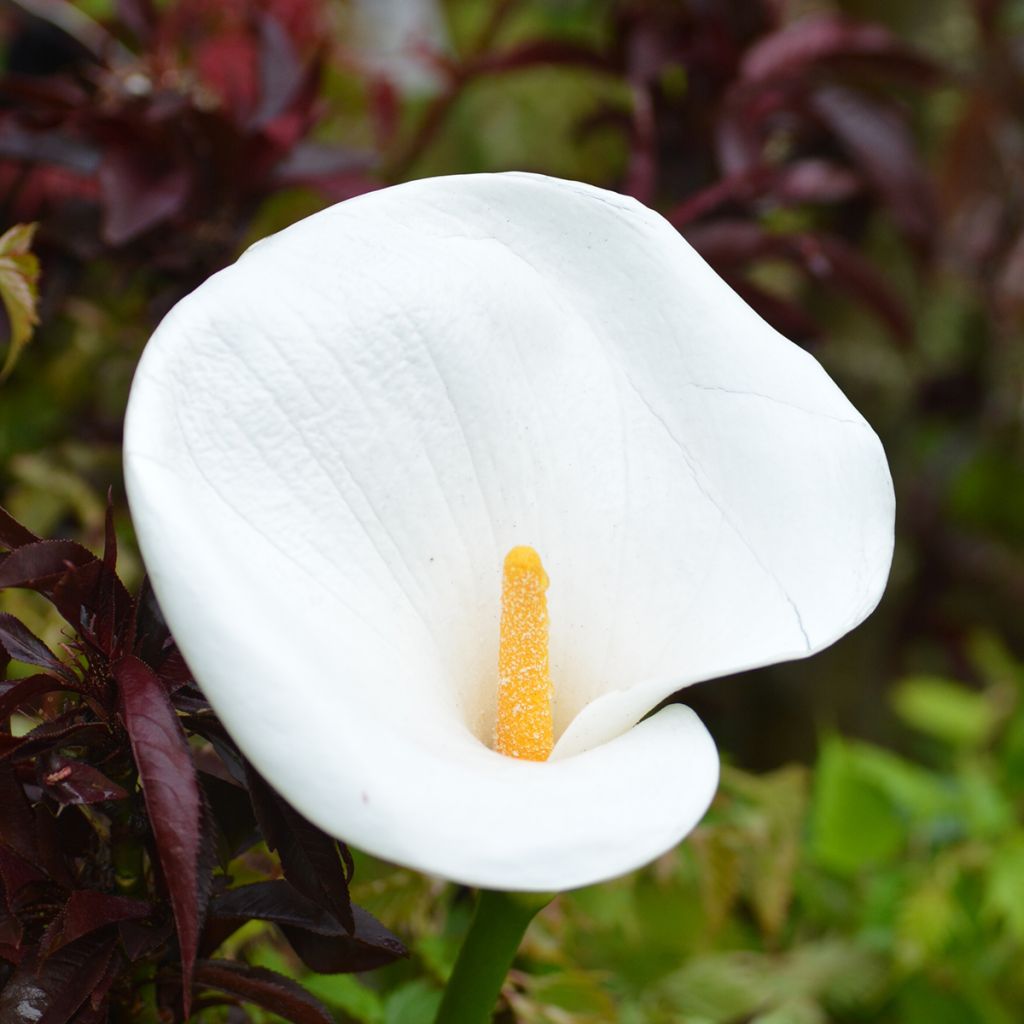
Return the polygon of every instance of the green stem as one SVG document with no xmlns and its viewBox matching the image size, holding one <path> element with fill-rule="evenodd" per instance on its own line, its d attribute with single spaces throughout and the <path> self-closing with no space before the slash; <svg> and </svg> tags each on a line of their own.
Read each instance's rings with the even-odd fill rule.
<svg viewBox="0 0 1024 1024">
<path fill-rule="evenodd" d="M 434 1024 L 487 1024 L 491 1021 L 501 988 L 527 927 L 538 911 L 552 899 L 551 894 L 510 893 L 481 890 L 471 923 L 448 984 Z"/>
</svg>

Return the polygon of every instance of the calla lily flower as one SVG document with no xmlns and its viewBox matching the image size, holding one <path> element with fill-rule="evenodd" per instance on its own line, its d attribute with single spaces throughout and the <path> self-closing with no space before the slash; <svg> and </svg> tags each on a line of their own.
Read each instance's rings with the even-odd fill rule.
<svg viewBox="0 0 1024 1024">
<path fill-rule="evenodd" d="M 763 323 L 660 216 L 628 198 L 589 186 L 525 173 L 427 179 L 390 188 L 332 207 L 264 240 L 173 308 L 144 352 L 131 395 L 124 440 L 128 491 L 142 552 L 167 620 L 197 680 L 238 744 L 284 797 L 321 828 L 381 857 L 467 884 L 507 890 L 563 890 L 625 873 L 669 849 L 700 821 L 716 789 L 719 762 L 713 740 L 691 709 L 662 701 L 693 682 L 818 652 L 863 620 L 880 598 L 891 561 L 895 502 L 880 440 L 813 358 Z M 554 748 L 547 762 L 521 761 L 493 750 L 503 556 L 519 544 L 537 549 L 547 571 Z"/>
</svg>

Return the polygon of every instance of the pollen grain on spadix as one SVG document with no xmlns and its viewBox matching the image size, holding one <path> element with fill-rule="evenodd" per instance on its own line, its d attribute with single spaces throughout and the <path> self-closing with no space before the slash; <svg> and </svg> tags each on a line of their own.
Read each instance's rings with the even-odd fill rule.
<svg viewBox="0 0 1024 1024">
<path fill-rule="evenodd" d="M 527 545 L 512 548 L 504 560 L 499 656 L 498 708 L 495 729 L 495 748 L 498 752 L 515 758 L 538 761 L 547 760 L 553 746 L 552 686 L 549 676 L 548 647 L 549 628 L 546 595 L 548 580 L 537 551 Z"/>
</svg>

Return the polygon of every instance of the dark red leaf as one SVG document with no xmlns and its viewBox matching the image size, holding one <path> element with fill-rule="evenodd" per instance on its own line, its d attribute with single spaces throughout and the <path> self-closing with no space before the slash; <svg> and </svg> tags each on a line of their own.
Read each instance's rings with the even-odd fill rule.
<svg viewBox="0 0 1024 1024">
<path fill-rule="evenodd" d="M 132 630 L 132 639 L 133 653 L 153 668 L 158 669 L 168 653 L 169 632 L 148 576 L 143 579 L 134 607 L 134 620 Z"/>
<path fill-rule="evenodd" d="M 118 922 L 146 918 L 152 911 L 152 907 L 146 902 L 90 890 L 77 890 L 72 893 L 64 907 L 59 919 L 59 926 L 46 944 L 46 956 L 92 932 Z"/>
<path fill-rule="evenodd" d="M 249 919 L 268 920 L 280 926 L 296 952 L 311 969 L 321 973 L 335 973 L 371 970 L 408 955 L 402 942 L 362 908 L 353 906 L 355 930 L 352 934 L 325 908 L 304 896 L 284 879 L 241 886 L 218 896 L 211 905 L 210 914 L 219 943 Z"/>
<path fill-rule="evenodd" d="M 93 766 L 82 762 L 69 759 L 58 754 L 51 754 L 45 758 L 40 758 L 37 763 L 37 780 L 42 788 L 62 805 L 78 805 L 125 799 L 128 795 L 125 790 Z"/>
<path fill-rule="evenodd" d="M 197 986 L 216 989 L 262 1007 L 296 1024 L 333 1024 L 333 1018 L 325 1007 L 293 980 L 265 969 L 225 960 L 201 960 L 196 963 L 195 982 Z"/>
<path fill-rule="evenodd" d="M 116 939 L 109 934 L 100 933 L 85 938 L 66 947 L 40 964 L 30 956 L 19 965 L 0 991 L 0 1021 L 25 1022 L 36 1024 L 66 1024 L 86 1001 L 106 975 Z"/>
<path fill-rule="evenodd" d="M 809 100 L 811 108 L 860 168 L 864 176 L 880 193 L 895 221 L 909 238 L 921 248 L 928 248 L 935 228 L 936 216 L 929 177 L 917 154 L 917 149 L 904 117 L 892 108 L 852 90 L 837 86 L 824 86 L 815 90 Z"/>
<path fill-rule="evenodd" d="M 154 924 L 143 923 L 133 920 L 126 920 L 118 923 L 118 931 L 127 956 L 133 962 L 150 956 L 171 940 L 174 930 L 172 922 L 168 919 Z"/>
<path fill-rule="evenodd" d="M 277 19 L 272 14 L 264 14 L 259 19 L 260 39 L 259 62 L 259 104 L 252 119 L 251 126 L 257 128 L 264 126 L 286 111 L 303 85 L 305 70 L 296 52 L 294 43 Z"/>
<path fill-rule="evenodd" d="M 112 571 L 100 560 L 94 558 L 91 562 L 73 569 L 57 579 L 47 595 L 61 615 L 76 628 L 81 637 L 107 658 L 118 656 L 130 639 L 133 610 L 133 602 L 125 587 Z"/>
<path fill-rule="evenodd" d="M 112 952 L 105 971 L 90 994 L 88 1004 L 75 1018 L 74 1024 L 108 1024 L 108 1012 L 107 1001 L 110 990 L 126 966 L 124 955 L 116 947 Z"/>
<path fill-rule="evenodd" d="M 833 64 L 838 61 L 856 60 L 882 71 L 894 73 L 927 83 L 937 80 L 938 72 L 934 64 L 910 48 L 883 26 L 877 23 L 858 22 L 841 15 L 825 14 L 802 18 L 761 39 L 746 52 L 741 64 L 741 76 L 748 81 L 762 83 L 771 78 L 801 72 L 809 65 Z"/>
<path fill-rule="evenodd" d="M 489 74 L 516 71 L 539 66 L 549 65 L 586 68 L 614 74 L 614 67 L 607 57 L 590 47 L 566 40 L 550 39 L 536 39 L 524 41 L 508 48 L 483 54 L 472 59 L 466 70 L 471 75 Z"/>
<path fill-rule="evenodd" d="M 300 185 L 317 186 L 336 179 L 352 179 L 368 170 L 372 162 L 368 154 L 338 146 L 310 141 L 296 146 L 274 170 L 273 180 L 282 185 Z"/>
<path fill-rule="evenodd" d="M 35 833 L 34 815 L 21 783 L 18 781 L 14 767 L 8 762 L 0 762 L 0 844 L 5 845 L 30 863 L 34 863 L 38 857 Z"/>
<path fill-rule="evenodd" d="M 0 548 L 11 550 L 36 542 L 40 539 L 34 534 L 15 520 L 4 508 L 0 505 Z"/>
<path fill-rule="evenodd" d="M 763 256 L 772 254 L 776 246 L 777 236 L 770 235 L 757 222 L 740 219 L 717 219 L 707 223 L 687 228 L 683 233 L 692 246 L 719 271 L 744 264 Z"/>
<path fill-rule="evenodd" d="M 5 720 L 27 701 L 48 693 L 69 690 L 67 681 L 48 674 L 37 674 L 32 676 L 10 681 L 13 685 L 8 688 L 0 690 L 0 720 Z"/>
<path fill-rule="evenodd" d="M 84 745 L 109 738 L 111 732 L 107 726 L 82 719 L 82 708 L 73 708 L 53 720 L 40 724 L 21 737 L 0 736 L 0 759 L 12 756 L 14 761 L 23 761 L 49 749 Z"/>
<path fill-rule="evenodd" d="M 778 167 L 756 166 L 729 176 L 694 194 L 668 212 L 667 219 L 679 229 L 729 203 L 749 203 L 762 199 L 784 204 L 813 203 L 835 203 L 849 198 L 862 189 L 862 182 L 854 172 L 830 161 L 815 159 L 805 159 Z"/>
<path fill-rule="evenodd" d="M 251 115 L 258 100 L 259 85 L 258 76 L 258 55 L 254 38 L 250 32 L 242 28 L 230 28 L 198 40 L 192 56 L 195 67 L 205 86 L 217 96 L 220 106 L 232 123 L 245 124 Z"/>
<path fill-rule="evenodd" d="M 281 925 L 281 930 L 297 955 L 312 970 L 319 973 L 349 973 L 375 970 L 409 955 L 403 944 L 364 909 L 356 906 L 354 912 L 356 923 L 356 935 L 327 936 L 290 925 Z"/>
<path fill-rule="evenodd" d="M 812 275 L 848 293 L 851 297 L 864 303 L 887 325 L 895 336 L 902 341 L 909 342 L 913 336 L 913 327 L 904 304 L 891 288 L 886 278 L 852 247 L 836 237 L 819 234 L 806 233 L 792 237 L 792 243 L 799 255 L 799 259 Z"/>
<path fill-rule="evenodd" d="M 23 928 L 18 918 L 5 910 L 0 909 L 0 947 L 10 947 L 17 948 L 21 945 L 23 934 Z"/>
<path fill-rule="evenodd" d="M 685 235 L 694 246 L 720 273 L 735 278 L 734 271 L 755 260 L 770 257 L 786 260 L 802 268 L 812 278 L 826 282 L 864 303 L 886 324 L 897 338 L 906 342 L 912 335 L 912 327 L 904 305 L 881 274 L 855 250 L 836 237 L 808 232 L 796 234 L 771 234 L 753 221 L 719 220 L 691 227 Z"/>
<path fill-rule="evenodd" d="M 836 203 L 850 198 L 863 189 L 863 181 L 856 173 L 834 162 L 821 159 L 803 159 L 781 167 L 767 188 L 772 197 L 786 203 Z"/>
<path fill-rule="evenodd" d="M 18 965 L 24 958 L 24 950 L 17 945 L 12 945 L 0 942 L 0 959 L 11 965 Z"/>
<path fill-rule="evenodd" d="M 71 569 L 96 560 L 94 555 L 78 543 L 66 540 L 46 540 L 25 543 L 0 560 L 0 589 L 14 587 L 33 589 L 48 594 L 56 581 Z"/>
<path fill-rule="evenodd" d="M 117 0 L 116 7 L 118 21 L 128 29 L 139 43 L 146 43 L 150 38 L 157 25 L 158 15 L 153 0 Z"/>
<path fill-rule="evenodd" d="M 633 101 L 629 159 L 625 174 L 624 191 L 644 203 L 651 203 L 657 183 L 657 126 L 652 95 L 646 86 L 634 83 L 632 90 Z"/>
<path fill-rule="evenodd" d="M 186 719 L 189 732 L 201 736 L 209 741 L 232 779 L 241 787 L 248 790 L 249 784 L 249 772 L 243 759 L 234 743 L 227 734 L 222 724 L 212 714 L 192 714 Z"/>
<path fill-rule="evenodd" d="M 319 829 L 300 814 L 278 795 L 251 767 L 248 773 L 248 786 L 256 817 L 268 846 L 278 852 L 284 873 L 293 886 L 311 900 L 327 908 L 350 933 L 354 930 L 354 921 L 348 889 L 348 870 L 339 842 Z"/>
<path fill-rule="evenodd" d="M 199 764 L 202 786 L 212 809 L 212 819 L 220 838 L 218 847 L 225 862 L 232 860 L 243 852 L 259 842 L 261 838 L 246 791 L 238 786 L 215 754 L 211 750 L 209 761 L 218 764 L 221 775 L 213 776 L 207 774 L 203 764 Z"/>
<path fill-rule="evenodd" d="M 747 280 L 731 280 L 727 279 L 729 284 L 757 313 L 783 335 L 792 341 L 803 344 L 813 342 L 820 338 L 822 331 L 818 324 L 796 304 L 771 293 L 753 284 Z"/>
<path fill-rule="evenodd" d="M 66 673 L 67 669 L 48 647 L 14 616 L 8 613 L 0 612 L 0 644 L 12 658 L 24 663 L 44 668 L 62 675 Z"/>
<path fill-rule="evenodd" d="M 174 162 L 167 153 L 154 153 L 134 140 L 111 142 L 107 147 L 98 173 L 104 207 L 103 240 L 113 246 L 123 245 L 177 215 L 186 204 L 192 184 L 192 174 L 188 167 Z"/>
<path fill-rule="evenodd" d="M 45 882 L 45 875 L 34 859 L 29 860 L 15 854 L 5 845 L 0 842 L 0 880 L 5 906 L 10 910 L 17 909 L 22 892 L 37 883 Z"/>
<path fill-rule="evenodd" d="M 119 690 L 121 711 L 138 769 L 158 856 L 169 891 L 180 944 L 187 1018 L 191 974 L 197 950 L 199 923 L 200 794 L 188 743 L 162 683 L 151 669 L 136 657 L 127 657 L 113 665 L 113 674 Z"/>
</svg>

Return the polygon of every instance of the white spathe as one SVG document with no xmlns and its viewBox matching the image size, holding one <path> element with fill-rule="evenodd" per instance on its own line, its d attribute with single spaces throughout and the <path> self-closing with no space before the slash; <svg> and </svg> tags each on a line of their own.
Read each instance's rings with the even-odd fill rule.
<svg viewBox="0 0 1024 1024">
<path fill-rule="evenodd" d="M 242 749 L 280 792 L 323 829 L 385 858 L 462 882 L 506 890 L 560 890 L 618 875 L 659 855 L 695 826 L 715 791 L 719 765 L 713 741 L 691 710 L 674 705 L 637 724 L 659 701 L 690 683 L 819 651 L 859 623 L 881 597 L 891 559 L 895 499 L 879 439 L 812 357 L 777 334 L 741 301 L 662 218 L 632 200 L 586 185 L 519 173 L 426 179 L 349 200 L 265 240 L 174 307 L 148 345 L 133 386 L 124 440 L 128 492 L 142 550 L 166 618 L 201 687 Z M 557 747 L 547 763 L 515 762 L 488 749 L 495 705 L 502 559 L 519 543 L 536 547 L 548 572 Z"/>
</svg>

